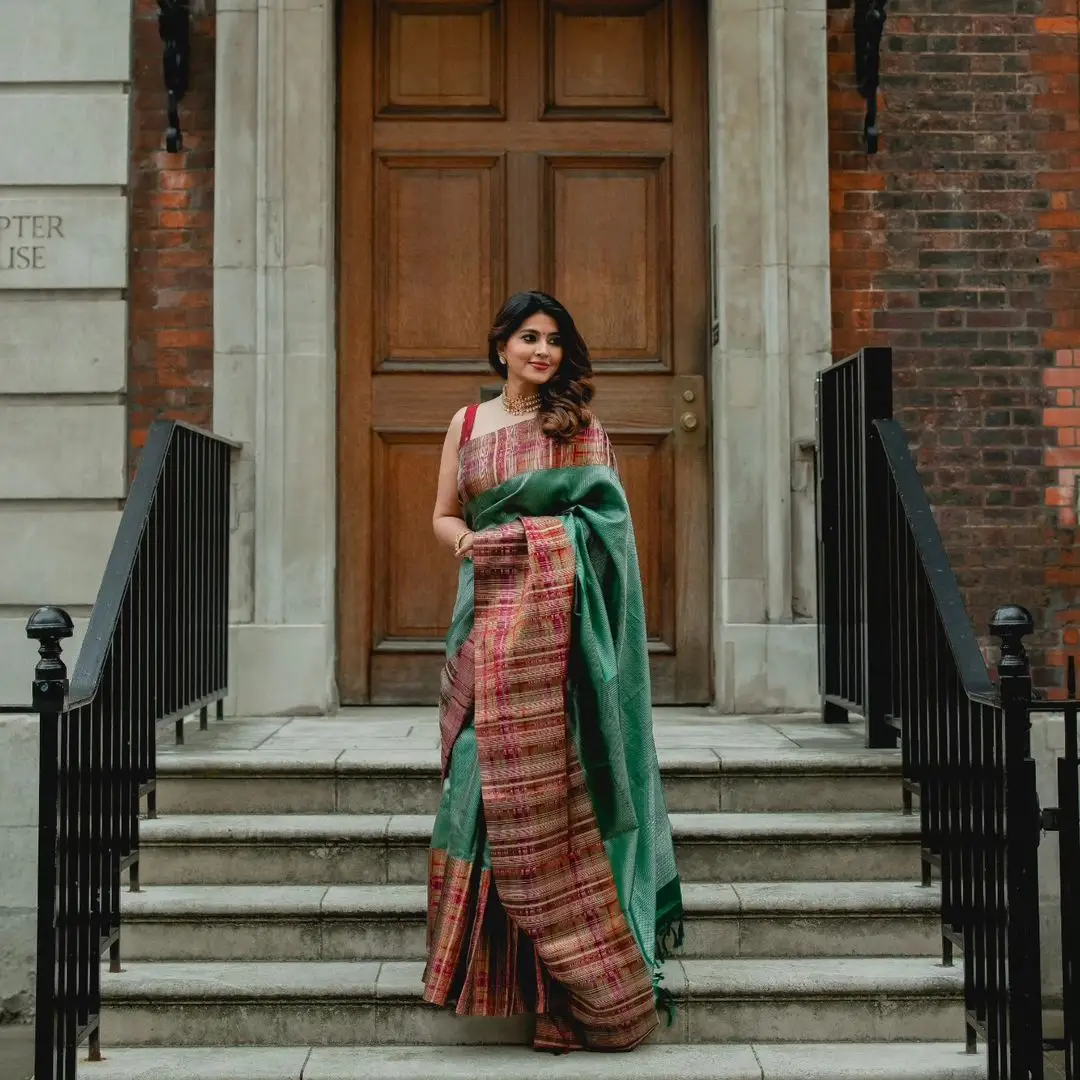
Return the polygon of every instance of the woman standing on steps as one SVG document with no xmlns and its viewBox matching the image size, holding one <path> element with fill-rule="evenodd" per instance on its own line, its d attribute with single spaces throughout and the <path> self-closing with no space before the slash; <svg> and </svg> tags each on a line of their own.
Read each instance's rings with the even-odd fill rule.
<svg viewBox="0 0 1080 1080">
<path fill-rule="evenodd" d="M 567 310 L 549 295 L 529 291 L 509 298 L 489 335 L 489 363 L 504 380 L 501 398 L 456 413 L 444 444 L 434 518 L 435 536 L 461 560 L 458 596 L 448 640 L 440 709 L 444 787 L 430 852 L 425 1000 L 473 1016 L 536 1015 L 535 1048 L 547 1050 L 629 1050 L 657 1027 L 656 1004 L 669 999 L 660 985 L 660 960 L 681 940 L 682 900 L 652 732 L 643 598 L 631 521 L 610 441 L 588 407 L 593 394 L 588 350 Z"/>
</svg>

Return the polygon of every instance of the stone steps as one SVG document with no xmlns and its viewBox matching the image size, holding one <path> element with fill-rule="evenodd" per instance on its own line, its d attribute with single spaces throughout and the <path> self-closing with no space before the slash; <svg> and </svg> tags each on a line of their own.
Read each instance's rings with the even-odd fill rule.
<svg viewBox="0 0 1080 1080">
<path fill-rule="evenodd" d="M 418 884 L 425 881 L 432 815 L 338 813 L 323 815 L 183 815 L 144 821 L 140 839 L 142 880 L 160 884 Z M 919 820 L 898 812 L 860 812 L 742 813 L 674 813 L 671 818 L 680 872 L 684 881 L 722 883 L 744 881 L 856 881 L 917 879 L 919 867 Z"/>
<path fill-rule="evenodd" d="M 427 846 L 441 787 L 434 711 L 366 710 L 350 718 L 258 718 L 222 725 L 211 732 L 209 753 L 192 745 L 159 753 L 158 818 L 141 823 L 142 892 L 123 897 L 122 974 L 103 973 L 105 1062 L 81 1065 L 80 1080 L 611 1080 L 984 1080 L 984 1056 L 963 1053 L 962 970 L 940 967 L 939 890 L 919 887 L 919 819 L 900 815 L 899 755 L 890 751 L 864 751 L 841 729 L 825 729 L 809 718 L 732 719 L 657 710 L 657 743 L 687 907 L 685 948 L 665 968 L 665 984 L 679 1002 L 674 1022 L 632 1055 L 546 1055 L 528 1049 L 532 1019 L 466 1019 L 422 1004 Z"/>
<path fill-rule="evenodd" d="M 493 1020 L 458 1017 L 445 1010 L 433 1010 L 421 1001 L 421 962 L 326 962 L 315 963 L 130 963 L 119 975 L 103 971 L 103 1026 L 111 1043 L 129 1046 L 297 1046 L 522 1044 L 528 1037 L 530 1022 L 526 1017 Z M 962 967 L 944 968 L 925 958 L 784 958 L 669 961 L 663 982 L 678 1002 L 674 1022 L 658 1031 L 655 1042 L 684 1043 L 946 1040 L 963 1030 Z"/>
<path fill-rule="evenodd" d="M 422 960 L 425 954 L 425 887 L 419 884 L 402 886 L 150 886 L 139 894 L 123 894 L 123 955 L 128 960 L 205 961 Z M 687 958 L 814 956 L 936 956 L 940 949 L 940 891 L 908 882 L 767 883 L 685 884 L 686 934 L 680 956 Z"/>
<path fill-rule="evenodd" d="M 420 747 L 350 750 L 337 753 L 221 751 L 213 754 L 164 753 L 159 756 L 159 812 L 163 814 L 277 814 L 380 813 L 391 807 L 398 813 L 435 813 L 441 790 L 438 751 Z M 657 750 L 671 812 L 893 810 L 899 802 L 900 760 L 896 751 L 860 752 L 745 749 L 720 752 L 692 746 Z"/>
<path fill-rule="evenodd" d="M 387 1080 L 582 1080 L 796 1080 L 985 1080 L 984 1056 L 965 1054 L 962 1043 L 859 1044 L 855 1043 L 704 1045 L 695 1046 L 645 1045 L 629 1056 L 576 1054 L 558 1057 L 519 1047 L 316 1047 L 148 1049 L 126 1048 L 108 1051 L 104 1062 L 80 1065 L 80 1080 Z"/>
</svg>

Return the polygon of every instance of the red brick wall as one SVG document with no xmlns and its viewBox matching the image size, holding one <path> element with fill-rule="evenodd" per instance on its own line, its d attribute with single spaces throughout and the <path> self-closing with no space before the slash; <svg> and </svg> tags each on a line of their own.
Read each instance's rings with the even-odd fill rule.
<svg viewBox="0 0 1080 1080">
<path fill-rule="evenodd" d="M 1077 329 L 1080 208 L 1080 141 L 1078 137 L 1077 0 L 906 0 L 891 7 L 882 48 L 881 153 L 869 159 L 862 147 L 863 102 L 855 90 L 850 8 L 830 11 L 828 23 L 834 352 L 845 356 L 864 344 L 889 344 L 895 351 L 898 416 L 908 432 L 978 633 L 984 634 L 992 608 L 1009 600 L 1030 606 L 1041 625 L 1039 659 L 1060 659 L 1052 648 L 1080 577 L 1072 562 L 1074 482 L 1080 463 L 1080 399 L 1073 400 L 1080 335 Z"/>
<path fill-rule="evenodd" d="M 162 43 L 157 29 L 157 0 L 135 0 L 135 71 L 132 98 L 129 377 L 129 438 L 133 461 L 144 443 L 150 423 L 157 417 L 181 419 L 208 427 L 211 422 L 213 356 L 212 322 L 213 276 L 214 115 L 215 27 L 213 17 L 198 17 L 193 24 L 190 88 L 180 107 L 184 150 L 175 156 L 165 152 L 166 100 L 162 72 Z"/>
</svg>

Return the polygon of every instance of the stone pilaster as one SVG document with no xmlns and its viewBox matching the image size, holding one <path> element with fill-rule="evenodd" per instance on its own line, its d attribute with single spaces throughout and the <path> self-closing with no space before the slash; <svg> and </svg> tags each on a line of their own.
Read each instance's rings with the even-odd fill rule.
<svg viewBox="0 0 1080 1080">
<path fill-rule="evenodd" d="M 333 46 L 334 4 L 322 0 L 219 0 L 217 179 L 215 254 L 215 429 L 246 444 L 236 475 L 237 521 L 233 550 L 234 586 L 232 601 L 235 708 L 242 712 L 323 711 L 333 705 L 335 493 L 334 243 L 333 238 L 335 60 Z"/>
<path fill-rule="evenodd" d="M 817 0 L 713 0 L 710 11 L 711 185 L 716 322 L 713 358 L 713 414 L 715 455 L 716 619 L 716 680 L 718 705 L 729 711 L 813 706 L 817 698 L 813 615 L 813 504 L 809 464 L 799 446 L 813 434 L 813 374 L 829 357 L 827 102 L 824 3 Z"/>
</svg>

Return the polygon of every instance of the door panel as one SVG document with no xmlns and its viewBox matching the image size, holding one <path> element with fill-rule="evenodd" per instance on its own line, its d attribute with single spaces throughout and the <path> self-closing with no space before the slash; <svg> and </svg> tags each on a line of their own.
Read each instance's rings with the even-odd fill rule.
<svg viewBox="0 0 1080 1080">
<path fill-rule="evenodd" d="M 601 159 L 546 158 L 547 190 L 543 234 L 547 241 L 543 276 L 558 297 L 574 297 L 574 310 L 598 372 L 613 364 L 647 363 L 670 368 L 670 310 L 665 298 L 673 280 L 669 256 L 670 216 L 666 159 L 626 160 L 614 156 Z"/>
<path fill-rule="evenodd" d="M 611 436 L 618 460 L 620 475 L 630 504 L 643 582 L 648 636 L 655 652 L 658 647 L 674 652 L 674 609 L 671 603 L 671 581 L 665 579 L 665 569 L 671 566 L 674 558 L 671 523 L 673 517 L 674 461 L 672 442 L 668 432 L 637 432 L 615 431 Z"/>
<path fill-rule="evenodd" d="M 598 414 L 612 436 L 632 509 L 643 576 L 656 702 L 698 702 L 710 699 L 709 469 L 705 372 L 707 356 L 704 4 L 693 0 L 342 0 L 339 357 L 339 686 L 343 702 L 428 702 L 436 700 L 444 634 L 456 588 L 456 562 L 437 547 L 429 529 L 441 440 L 451 415 L 496 380 L 486 365 L 486 332 L 507 293 L 535 286 L 554 293 L 572 310 L 595 357 Z"/>
<path fill-rule="evenodd" d="M 386 524 L 374 539 L 375 641 L 428 642 L 444 632 L 447 611 L 452 609 L 456 588 L 456 565 L 442 560 L 432 565 L 429 531 L 416 526 L 430 516 L 444 433 L 438 430 L 414 432 L 396 430 L 376 432 L 374 462 L 376 497 L 374 519 Z"/>
<path fill-rule="evenodd" d="M 484 356 L 493 305 L 501 303 L 504 291 L 503 225 L 505 218 L 505 182 L 502 156 L 471 157 L 428 155 L 399 158 L 379 156 L 376 183 L 377 216 L 375 261 L 378 268 L 378 301 L 374 310 L 378 347 L 374 358 L 376 370 L 393 370 L 402 365 Z"/>
<path fill-rule="evenodd" d="M 546 27 L 545 42 L 545 116 L 604 117 L 617 110 L 622 116 L 665 118 L 669 115 L 668 44 L 669 4 L 656 2 L 584 3 L 567 0 L 549 0 L 544 4 Z"/>
<path fill-rule="evenodd" d="M 376 0 L 377 48 L 361 57 L 370 72 L 373 60 L 378 88 L 378 117 L 404 116 L 423 117 L 454 115 L 486 117 L 503 115 L 504 28 L 502 19 L 503 5 L 482 0 L 471 2 L 399 3 Z"/>
</svg>

